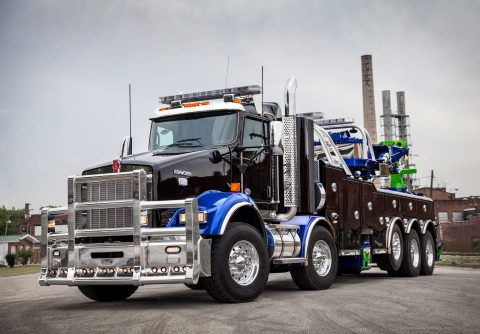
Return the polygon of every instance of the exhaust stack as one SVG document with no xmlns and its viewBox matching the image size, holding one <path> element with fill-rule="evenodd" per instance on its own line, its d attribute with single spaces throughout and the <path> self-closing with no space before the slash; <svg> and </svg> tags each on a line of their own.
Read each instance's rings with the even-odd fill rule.
<svg viewBox="0 0 480 334">
<path fill-rule="evenodd" d="M 290 77 L 287 82 L 287 83 L 285 87 L 285 117 L 294 116 L 296 116 L 296 95 L 297 81 L 295 77 Z"/>
<path fill-rule="evenodd" d="M 290 207 L 287 213 L 277 215 L 276 220 L 283 221 L 287 221 L 293 218 L 297 212 L 299 189 L 299 176 L 297 160 L 297 142 L 296 101 L 295 96 L 297 84 L 296 78 L 292 77 L 288 79 L 285 89 L 285 116 L 283 117 L 284 129 L 284 149 L 283 161 L 284 207 Z"/>
</svg>

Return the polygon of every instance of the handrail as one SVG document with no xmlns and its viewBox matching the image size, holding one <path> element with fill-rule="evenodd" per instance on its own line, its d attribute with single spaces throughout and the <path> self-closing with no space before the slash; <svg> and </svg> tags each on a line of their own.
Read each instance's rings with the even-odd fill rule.
<svg viewBox="0 0 480 334">
<path fill-rule="evenodd" d="M 318 135 L 327 157 L 330 163 L 337 164 L 338 162 L 343 169 L 348 176 L 352 176 L 352 174 L 335 144 L 328 133 L 324 129 L 317 125 L 314 125 L 314 130 Z M 330 147 L 334 152 L 338 161 L 336 162 L 330 153 Z"/>
</svg>

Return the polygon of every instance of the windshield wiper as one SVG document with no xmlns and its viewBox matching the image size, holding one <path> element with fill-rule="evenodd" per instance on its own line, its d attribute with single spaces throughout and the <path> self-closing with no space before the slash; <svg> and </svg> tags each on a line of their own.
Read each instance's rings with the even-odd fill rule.
<svg viewBox="0 0 480 334">
<path fill-rule="evenodd" d="M 203 138 L 188 138 L 190 139 L 185 139 L 177 141 L 176 143 L 182 143 L 190 141 L 197 141 L 202 147 L 203 145 L 199 140 Z"/>
<path fill-rule="evenodd" d="M 156 151 L 154 154 L 159 154 L 168 149 L 174 147 L 188 147 L 190 148 L 201 147 L 205 146 L 198 140 L 202 138 L 188 138 L 190 139 L 186 139 L 180 140 L 165 147 L 161 149 Z M 191 143 L 188 143 L 188 141 L 196 141 L 200 144 L 199 145 L 195 145 Z"/>
<path fill-rule="evenodd" d="M 190 139 L 186 139 L 180 140 L 176 142 L 166 146 L 165 149 L 172 147 L 201 147 L 204 145 L 198 140 L 202 138 L 188 138 Z M 194 145 L 191 143 L 186 143 L 189 141 L 196 141 L 200 144 L 198 145 Z"/>
</svg>

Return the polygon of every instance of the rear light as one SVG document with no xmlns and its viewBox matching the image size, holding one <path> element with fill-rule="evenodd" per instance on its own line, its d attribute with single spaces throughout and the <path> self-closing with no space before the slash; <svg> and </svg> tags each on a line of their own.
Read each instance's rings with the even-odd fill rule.
<svg viewBox="0 0 480 334">
<path fill-rule="evenodd" d="M 112 165 L 113 174 L 114 173 L 118 173 L 120 170 L 120 164 L 119 160 L 113 160 Z"/>
</svg>

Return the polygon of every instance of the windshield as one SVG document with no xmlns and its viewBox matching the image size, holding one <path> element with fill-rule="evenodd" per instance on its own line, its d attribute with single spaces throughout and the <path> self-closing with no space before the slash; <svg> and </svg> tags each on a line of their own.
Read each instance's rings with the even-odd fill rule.
<svg viewBox="0 0 480 334">
<path fill-rule="evenodd" d="M 156 119 L 152 122 L 149 149 L 157 154 L 171 154 L 195 151 L 226 144 L 233 142 L 236 137 L 237 121 L 237 111 L 216 111 L 214 112 L 190 113 Z"/>
</svg>

